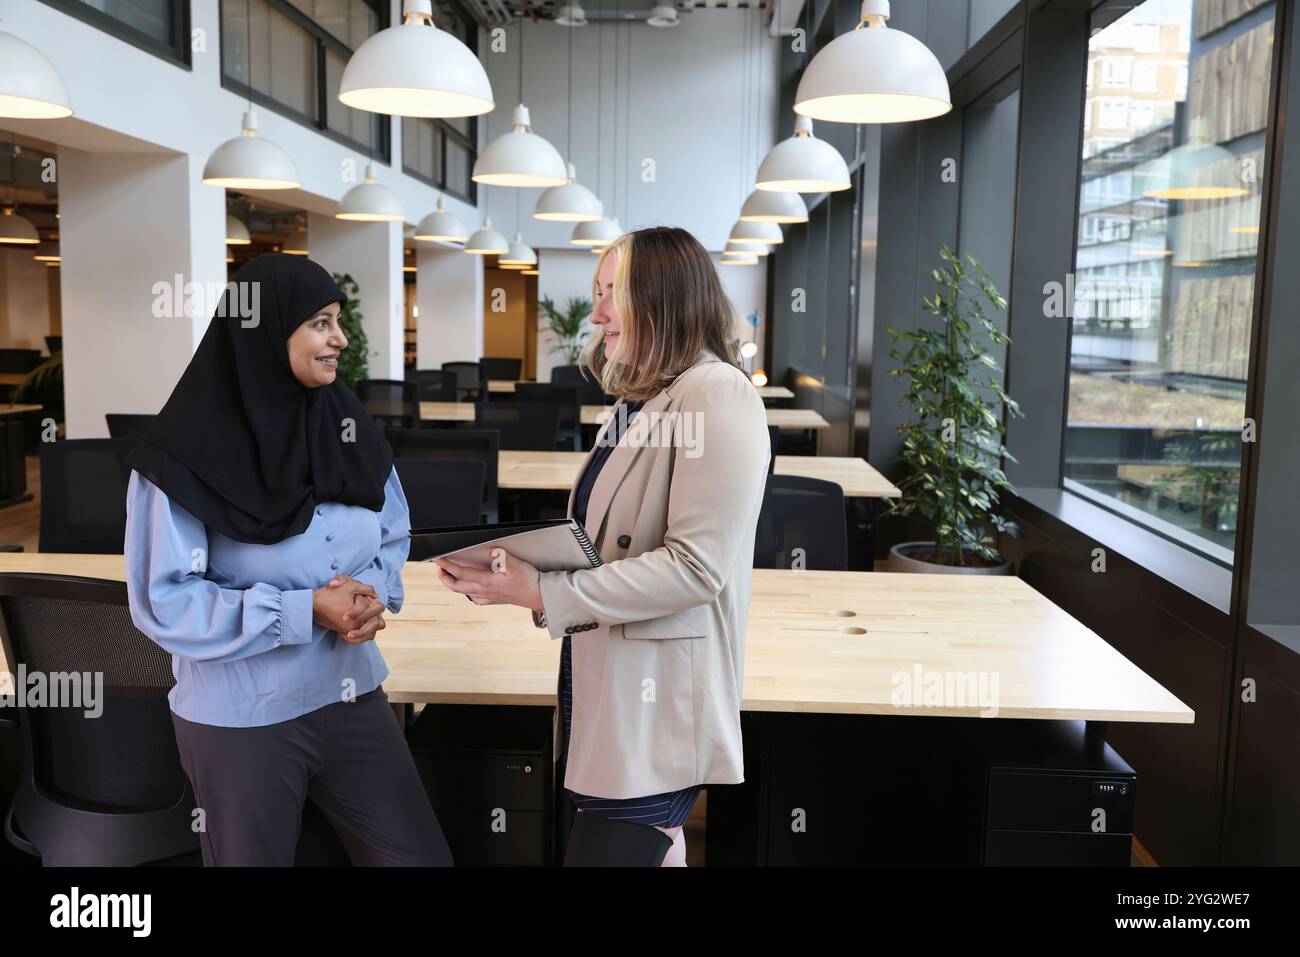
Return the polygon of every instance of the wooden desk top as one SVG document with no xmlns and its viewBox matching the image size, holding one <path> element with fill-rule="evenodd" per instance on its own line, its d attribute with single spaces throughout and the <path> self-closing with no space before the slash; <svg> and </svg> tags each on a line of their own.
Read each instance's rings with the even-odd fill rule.
<svg viewBox="0 0 1300 957">
<path fill-rule="evenodd" d="M 19 384 L 27 377 L 27 373 L 15 372 L 0 372 L 0 385 L 10 386 Z"/>
<path fill-rule="evenodd" d="M 504 450 L 499 453 L 498 485 L 502 488 L 527 489 L 568 490 L 575 484 L 586 453 Z M 902 492 L 863 459 L 815 456 L 778 456 L 775 469 L 777 474 L 805 476 L 834 482 L 842 486 L 847 497 L 898 497 Z"/>
<path fill-rule="evenodd" d="M 1009 577 L 769 570 L 755 570 L 745 657 L 744 711 L 976 717 L 996 700 L 996 717 L 1192 724 L 1195 713 L 1108 644 L 1018 578 Z M 475 606 L 437 583 L 433 565 L 412 563 L 405 568 L 406 602 L 400 615 L 391 616 L 380 642 L 391 673 L 383 686 L 394 701 L 554 706 L 560 643 L 533 626 L 527 612 L 510 606 Z M 122 579 L 122 556 L 0 553 L 0 571 L 37 571 Z M 904 686 L 982 675 L 998 684 L 996 699 L 940 699 L 932 706 L 903 706 L 891 700 Z"/>
<path fill-rule="evenodd" d="M 0 403 L 0 416 L 19 414 L 31 411 L 36 411 L 40 410 L 44 407 L 39 404 L 16 404 Z"/>
<path fill-rule="evenodd" d="M 816 411 L 804 409 L 767 409 L 767 422 L 780 428 L 801 429 L 829 429 L 829 423 Z M 474 404 L 467 402 L 447 402 L 423 401 L 419 405 L 421 420 L 466 422 L 474 420 Z M 581 410 L 581 424 L 586 425 L 599 425 L 611 407 L 598 405 L 582 405 Z"/>
<path fill-rule="evenodd" d="M 765 386 L 756 388 L 761 398 L 768 399 L 789 399 L 794 397 L 794 392 L 783 386 Z M 488 391 L 492 393 L 502 393 L 507 394 L 516 392 L 517 380 L 488 380 Z M 4 382 L 1 377 L 0 382 Z"/>
</svg>

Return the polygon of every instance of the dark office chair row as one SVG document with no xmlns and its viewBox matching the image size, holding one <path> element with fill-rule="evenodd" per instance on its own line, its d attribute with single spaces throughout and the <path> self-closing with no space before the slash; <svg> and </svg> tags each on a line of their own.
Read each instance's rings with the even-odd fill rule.
<svg viewBox="0 0 1300 957">
<path fill-rule="evenodd" d="M 405 378 L 416 385 L 419 391 L 419 398 L 424 401 L 478 401 L 487 398 L 487 381 L 496 379 L 514 381 L 520 378 L 523 360 L 517 358 L 485 357 L 478 362 L 444 362 L 439 370 L 426 370 L 408 369 Z"/>
</svg>

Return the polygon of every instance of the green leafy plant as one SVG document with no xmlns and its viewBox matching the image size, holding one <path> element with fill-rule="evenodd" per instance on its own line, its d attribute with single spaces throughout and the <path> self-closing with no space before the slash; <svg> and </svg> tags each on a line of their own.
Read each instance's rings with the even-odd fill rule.
<svg viewBox="0 0 1300 957">
<path fill-rule="evenodd" d="M 1172 441 L 1165 447 L 1163 457 L 1169 464 L 1151 482 L 1152 490 L 1170 499 L 1185 510 L 1199 509 L 1202 527 L 1216 529 L 1224 525 L 1235 527 L 1240 488 L 1240 467 L 1231 464 L 1230 455 L 1239 452 L 1241 445 L 1239 432 L 1227 431 L 1204 432 L 1182 431 L 1171 436 Z"/>
<path fill-rule="evenodd" d="M 16 404 L 32 403 L 45 404 L 55 400 L 61 405 L 63 390 L 63 359 L 62 352 L 58 351 L 27 373 L 26 377 L 16 386 L 10 400 Z"/>
<path fill-rule="evenodd" d="M 1018 535 L 1018 528 L 997 511 L 1001 492 L 1015 492 L 1000 465 L 1002 459 L 1016 461 L 1003 444 L 1005 429 L 1001 413 L 1021 415 L 1018 404 L 1003 390 L 998 363 L 988 347 L 1010 342 L 993 317 L 1007 306 L 987 272 L 973 256 L 961 257 L 946 246 L 940 252 L 945 265 L 930 272 L 937 289 L 932 298 L 922 300 L 925 310 L 938 318 L 938 327 L 905 332 L 887 326 L 894 343 L 889 356 L 901 365 L 889 373 L 908 382 L 899 406 L 910 410 L 912 419 L 896 429 L 902 440 L 901 458 L 909 472 L 898 484 L 902 495 L 897 501 L 889 501 L 887 514 L 918 517 L 933 528 L 935 545 L 934 563 L 942 565 L 970 565 L 973 555 L 988 562 L 1000 561 L 995 532 Z"/>
<path fill-rule="evenodd" d="M 586 298 L 570 298 L 564 311 L 560 311 L 548 295 L 539 300 L 539 307 L 546 319 L 546 327 L 557 339 L 556 344 L 552 346 L 551 351 L 564 353 L 565 364 L 576 364 L 580 357 L 586 334 L 585 324 L 593 309 L 591 301 Z"/>
<path fill-rule="evenodd" d="M 340 354 L 338 364 L 338 377 L 350 388 L 354 389 L 359 381 L 368 378 L 368 342 L 363 326 L 363 316 L 358 298 L 359 286 L 349 274 L 336 274 L 332 275 L 336 284 L 348 297 L 340 310 L 339 323 L 349 342 L 347 348 Z"/>
</svg>

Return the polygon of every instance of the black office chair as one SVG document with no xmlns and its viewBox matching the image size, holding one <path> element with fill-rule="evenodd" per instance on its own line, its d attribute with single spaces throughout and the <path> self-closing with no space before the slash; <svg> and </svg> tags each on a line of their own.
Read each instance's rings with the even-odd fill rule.
<svg viewBox="0 0 1300 957">
<path fill-rule="evenodd" d="M 479 362 L 447 362 L 442 365 L 441 370 L 453 374 L 456 380 L 457 396 L 457 401 L 479 401 L 486 387 L 481 372 Z"/>
<path fill-rule="evenodd" d="M 415 383 L 400 380 L 366 379 L 358 382 L 356 388 L 357 396 L 380 428 L 418 428 L 420 423 L 418 388 Z"/>
<path fill-rule="evenodd" d="M 174 682 L 170 656 L 132 625 L 125 583 L 59 575 L 0 573 L 0 634 L 10 668 L 45 674 L 90 674 L 103 684 L 80 686 L 97 692 L 95 702 L 83 697 L 76 707 L 9 708 L 22 733 L 24 760 L 16 792 L 5 818 L 5 834 L 12 845 L 41 858 L 44 866 L 134 866 L 195 853 L 200 839 L 192 827 L 195 801 L 179 760 L 167 695 Z"/>
<path fill-rule="evenodd" d="M 510 403 L 494 402 L 480 402 L 475 405 L 474 429 L 496 429 L 501 433 L 500 448 L 506 450 L 555 451 L 558 440 L 559 406 L 553 403 L 521 402 L 517 401 Z"/>
<path fill-rule="evenodd" d="M 799 476 L 769 474 L 756 532 L 754 560 L 754 568 L 802 568 L 810 570 L 847 570 L 847 526 L 842 488 L 837 483 Z"/>
<path fill-rule="evenodd" d="M 62 351 L 62 335 L 56 336 L 52 335 L 44 337 L 48 351 L 52 354 Z"/>
<path fill-rule="evenodd" d="M 551 368 L 551 382 L 555 384 L 577 384 L 580 388 L 581 404 L 590 405 L 608 405 L 613 403 L 614 399 L 604 392 L 599 382 L 592 378 L 580 365 L 564 365 Z"/>
<path fill-rule="evenodd" d="M 516 386 L 516 402 L 543 403 L 555 403 L 559 408 L 557 447 L 578 451 L 582 451 L 581 432 L 581 388 L 575 383 L 521 383 Z"/>
<path fill-rule="evenodd" d="M 40 552 L 118 554 L 123 553 L 126 515 L 126 498 L 129 470 L 125 463 L 126 457 L 138 441 L 133 438 L 64 439 L 42 444 L 40 450 Z"/>
<path fill-rule="evenodd" d="M 0 348 L 0 372 L 7 373 L 25 373 L 31 371 L 44 360 L 39 349 L 15 348 Z"/>
<path fill-rule="evenodd" d="M 779 441 L 779 431 L 778 427 L 769 425 L 768 430 L 771 452 L 769 460 L 768 473 L 770 475 L 774 474 L 775 462 L 777 457 Z"/>
<path fill-rule="evenodd" d="M 485 522 L 496 523 L 500 515 L 498 481 L 500 434 L 494 430 L 443 428 L 423 428 L 419 429 L 388 429 L 385 433 L 396 459 L 476 460 L 484 465 L 480 519 Z"/>
<path fill-rule="evenodd" d="M 419 401 L 433 401 L 452 402 L 457 401 L 457 384 L 454 374 L 441 370 L 407 370 L 406 381 L 416 383 Z"/>
<path fill-rule="evenodd" d="M 140 414 L 106 413 L 105 417 L 110 437 L 115 438 L 129 438 L 136 439 L 142 436 L 157 416 L 153 414 Z"/>
<path fill-rule="evenodd" d="M 501 357 L 483 357 L 479 362 L 483 381 L 494 380 L 519 381 L 521 375 L 522 359 Z"/>
<path fill-rule="evenodd" d="M 408 503 L 412 528 L 431 528 L 480 524 L 486 466 L 478 459 L 397 458 L 394 462 Z"/>
</svg>

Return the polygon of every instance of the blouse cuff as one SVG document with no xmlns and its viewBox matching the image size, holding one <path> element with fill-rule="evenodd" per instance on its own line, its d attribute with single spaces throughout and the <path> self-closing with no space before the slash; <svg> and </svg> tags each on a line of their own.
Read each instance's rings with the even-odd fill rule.
<svg viewBox="0 0 1300 957">
<path fill-rule="evenodd" d="M 307 644 L 312 640 L 313 630 L 313 591 L 309 589 L 281 590 L 280 635 L 277 645 Z"/>
</svg>

